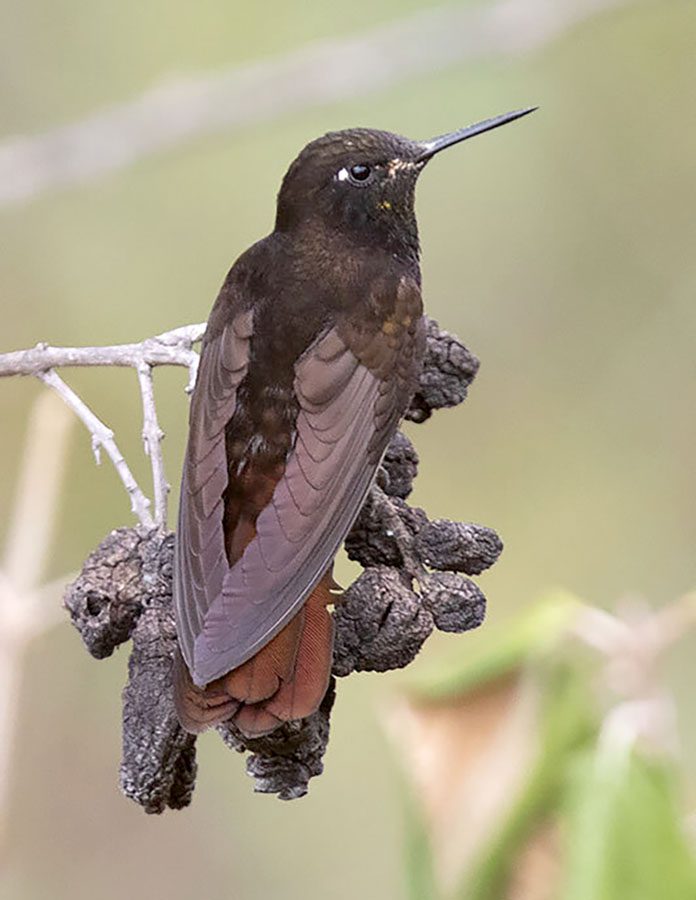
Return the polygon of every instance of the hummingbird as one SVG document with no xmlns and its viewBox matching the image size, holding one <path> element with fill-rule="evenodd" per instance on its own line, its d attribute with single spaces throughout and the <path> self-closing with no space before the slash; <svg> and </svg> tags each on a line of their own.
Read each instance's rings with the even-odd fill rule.
<svg viewBox="0 0 696 900">
<path fill-rule="evenodd" d="M 318 708 L 327 688 L 332 664 L 333 624 L 327 607 L 341 599 L 332 564 L 368 493 L 384 453 L 416 389 L 426 347 L 414 195 L 419 173 L 438 152 L 533 112 L 530 107 L 490 119 L 426 141 L 411 140 L 386 131 L 356 128 L 329 133 L 309 143 L 291 164 L 280 186 L 274 231 L 244 252 L 230 269 L 212 309 L 205 332 L 195 388 L 192 395 L 176 536 L 173 597 L 179 650 L 174 665 L 175 706 L 182 727 L 193 734 L 230 719 L 248 738 L 270 733 L 286 722 L 307 717 Z"/>
</svg>

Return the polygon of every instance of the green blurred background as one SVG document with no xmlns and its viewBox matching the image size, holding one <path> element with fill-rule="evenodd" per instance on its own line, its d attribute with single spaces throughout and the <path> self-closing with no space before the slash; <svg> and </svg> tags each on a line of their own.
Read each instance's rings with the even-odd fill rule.
<svg viewBox="0 0 696 900">
<path fill-rule="evenodd" d="M 599 13 L 531 54 L 462 64 L 346 101 L 183 145 L 100 179 L 0 211 L 0 292 L 4 322 L 0 350 L 18 349 L 43 340 L 56 344 L 98 344 L 132 340 L 204 318 L 231 262 L 272 226 L 275 193 L 288 162 L 306 142 L 326 130 L 363 124 L 425 138 L 490 115 L 535 103 L 542 108 L 533 117 L 441 156 L 420 180 L 418 206 L 427 310 L 479 354 L 483 365 L 466 405 L 409 430 L 422 458 L 415 500 L 432 515 L 490 523 L 507 543 L 501 562 L 480 581 L 489 598 L 489 621 L 501 621 L 557 583 L 605 606 L 634 591 L 659 606 L 694 586 L 696 395 L 694 341 L 696 322 L 696 6 L 689 0 L 654 0 Z M 25 678 L 7 841 L 0 880 L 2 900 L 135 896 L 245 900 L 270 897 L 402 897 L 400 783 L 380 721 L 400 676 L 356 676 L 340 684 L 325 772 L 302 801 L 286 804 L 253 794 L 242 762 L 211 735 L 199 742 L 200 779 L 191 809 L 150 818 L 118 793 L 120 689 L 125 677 L 126 653 L 100 664 L 89 658 L 67 623 L 35 643 Z M 53 0 L 0 1 L 0 127 L 4 136 L 44 131 L 132 97 L 169 75 L 207 72 L 273 56 L 319 38 L 355 34 L 428 5 L 417 0 L 355 0 L 349 5 L 271 0 L 263 4 Z M 76 429 L 50 574 L 73 572 L 109 529 L 131 521 L 127 500 L 109 463 L 95 468 L 86 434 Z M 67 372 L 67 378 L 112 426 L 137 474 L 147 483 L 148 468 L 140 449 L 137 385 L 133 372 L 90 371 Z M 0 509 L 11 505 L 30 403 L 41 389 L 33 380 L 0 381 Z M 156 379 L 170 477 L 176 482 L 185 432 L 184 372 L 159 370 Z M 478 636 L 432 639 L 424 662 L 466 653 Z M 693 682 L 692 644 L 674 662 L 671 682 L 685 699 Z M 696 755 L 696 717 L 687 709 L 682 723 L 687 760 Z"/>
</svg>

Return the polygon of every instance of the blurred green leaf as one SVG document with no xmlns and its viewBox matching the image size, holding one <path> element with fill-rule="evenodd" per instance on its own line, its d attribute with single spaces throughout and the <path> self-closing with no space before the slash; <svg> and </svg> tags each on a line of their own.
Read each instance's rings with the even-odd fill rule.
<svg viewBox="0 0 696 900">
<path fill-rule="evenodd" d="M 405 862 L 406 896 L 411 900 L 440 900 L 441 896 L 436 879 L 431 842 L 421 804 L 414 795 L 411 787 L 404 778 L 403 789 L 405 843 Z"/>
<path fill-rule="evenodd" d="M 568 769 L 577 754 L 596 733 L 597 721 L 582 672 L 558 659 L 545 667 L 538 684 L 544 688 L 539 717 L 539 752 L 522 791 L 501 822 L 497 835 L 490 841 L 479 861 L 466 876 L 457 895 L 460 900 L 490 900 L 504 897 L 517 860 L 539 827 L 559 812 Z"/>
<path fill-rule="evenodd" d="M 582 602 L 568 591 L 556 590 L 517 617 L 496 628 L 487 627 L 473 654 L 452 660 L 441 659 L 427 667 L 416 669 L 404 676 L 406 689 L 416 701 L 441 701 L 467 692 L 479 686 L 509 674 L 535 659 L 540 659 L 552 649 L 566 632 L 569 622 Z"/>
<path fill-rule="evenodd" d="M 686 900 L 696 897 L 696 861 L 687 843 L 680 824 L 681 813 L 675 799 L 675 773 L 670 762 L 646 757 L 626 743 L 603 741 L 581 767 L 575 779 L 568 837 L 567 885 L 562 900 L 615 900 L 620 897 L 635 900 Z"/>
</svg>

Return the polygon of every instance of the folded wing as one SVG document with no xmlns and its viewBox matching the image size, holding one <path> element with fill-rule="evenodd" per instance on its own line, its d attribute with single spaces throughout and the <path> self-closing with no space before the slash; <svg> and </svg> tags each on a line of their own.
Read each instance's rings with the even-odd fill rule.
<svg viewBox="0 0 696 900">
<path fill-rule="evenodd" d="M 175 601 L 181 649 L 195 684 L 202 686 L 239 667 L 271 641 L 297 613 L 327 571 L 364 501 L 382 456 L 412 391 L 422 333 L 421 323 L 402 329 L 398 341 L 392 332 L 357 333 L 344 324 L 323 333 L 295 364 L 294 392 L 300 405 L 292 447 L 270 500 L 255 520 L 255 534 L 231 568 L 225 555 L 224 496 L 228 481 L 224 429 L 235 409 L 237 390 L 248 369 L 251 320 L 242 316 L 229 325 L 205 355 L 200 374 L 213 400 L 192 411 L 192 424 L 183 481 L 177 544 Z"/>
</svg>

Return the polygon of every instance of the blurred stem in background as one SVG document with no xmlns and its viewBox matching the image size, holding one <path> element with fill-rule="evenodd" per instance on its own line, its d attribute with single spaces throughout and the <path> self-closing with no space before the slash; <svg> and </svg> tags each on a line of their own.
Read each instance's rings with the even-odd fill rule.
<svg viewBox="0 0 696 900">
<path fill-rule="evenodd" d="M 662 684 L 659 671 L 670 648 L 696 624 L 696 598 L 690 595 L 654 614 L 633 604 L 622 619 L 586 605 L 568 594 L 547 598 L 499 634 L 490 628 L 478 657 L 465 663 L 439 667 L 409 678 L 405 696 L 391 718 L 391 729 L 412 788 L 407 789 L 408 879 L 414 897 L 470 900 L 600 900 L 653 900 L 657 896 L 678 900 L 696 896 L 696 858 L 688 843 L 676 791 L 680 775 L 673 699 Z"/>
<path fill-rule="evenodd" d="M 222 131 L 231 132 L 298 111 L 386 89 L 392 85 L 458 63 L 503 55 L 507 58 L 536 50 L 587 18 L 630 2 L 626 0 L 523 0 L 500 0 L 488 6 L 451 5 L 422 11 L 354 37 L 315 43 L 286 56 L 213 75 L 171 79 L 132 101 L 99 112 L 89 118 L 34 137 L 17 136 L 0 143 L 0 207 L 25 202 L 47 191 L 90 181 L 149 156 Z"/>
<path fill-rule="evenodd" d="M 64 619 L 60 601 L 65 579 L 46 585 L 42 584 L 53 540 L 60 493 L 67 462 L 73 416 L 61 401 L 49 393 L 41 393 L 30 415 L 22 466 L 17 483 L 15 504 L 9 515 L 9 528 L 0 569 L 0 854 L 4 838 L 8 809 L 15 730 L 18 723 L 23 668 L 28 648 L 33 639 Z"/>
</svg>

